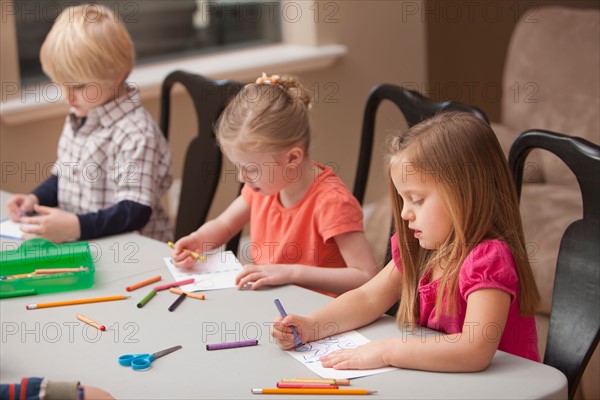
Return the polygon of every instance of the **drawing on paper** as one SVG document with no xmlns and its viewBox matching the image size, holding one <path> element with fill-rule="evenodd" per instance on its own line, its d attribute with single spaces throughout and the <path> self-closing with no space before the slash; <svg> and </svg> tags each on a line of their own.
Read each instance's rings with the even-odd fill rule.
<svg viewBox="0 0 600 400">
<path fill-rule="evenodd" d="M 305 363 L 309 363 L 320 362 L 319 358 L 338 350 L 354 348 L 358 346 L 356 343 L 342 334 L 338 334 L 329 337 L 305 344 L 295 349 L 294 352 L 298 353 L 302 353 L 302 361 Z"/>
</svg>

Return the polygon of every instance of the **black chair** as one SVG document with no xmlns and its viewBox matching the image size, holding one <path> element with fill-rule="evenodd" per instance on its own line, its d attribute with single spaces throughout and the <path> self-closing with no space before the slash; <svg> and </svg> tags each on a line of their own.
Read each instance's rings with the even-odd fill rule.
<svg viewBox="0 0 600 400">
<path fill-rule="evenodd" d="M 489 124 L 489 121 L 485 113 L 476 107 L 452 101 L 435 102 L 419 93 L 402 87 L 389 84 L 380 84 L 373 87 L 368 97 L 363 116 L 363 122 L 360 147 L 359 159 L 356 172 L 353 193 L 360 203 L 363 203 L 371 161 L 377 111 L 381 103 L 385 100 L 393 102 L 400 110 L 410 127 L 443 111 L 460 111 L 472 113 Z"/>
<path fill-rule="evenodd" d="M 483 111 L 476 107 L 453 101 L 435 102 L 418 92 L 394 85 L 388 84 L 380 84 L 373 87 L 367 99 L 363 119 L 359 158 L 354 184 L 353 193 L 360 203 L 363 203 L 370 168 L 375 130 L 375 124 L 378 108 L 384 100 L 388 100 L 395 104 L 404 116 L 409 128 L 442 112 L 449 111 L 459 111 L 471 113 L 489 124 L 489 120 Z M 386 314 L 395 316 L 398 306 L 398 302 L 388 310 Z M 390 242 L 388 244 L 385 265 L 392 259 Z M 393 220 L 390 224 L 390 238 L 394 231 Z"/>
<path fill-rule="evenodd" d="M 598 179 L 600 171 L 600 147 L 584 139 L 541 130 L 531 130 L 523 133 L 516 138 L 509 151 L 509 164 L 514 177 L 518 196 L 520 198 L 525 160 L 530 151 L 535 148 L 540 148 L 551 152 L 560 158 L 574 173 L 580 186 L 583 205 L 583 218 L 572 223 L 566 230 L 562 238 L 559 249 L 553 292 L 548 338 L 543 362 L 560 370 L 567 376 L 569 399 L 573 399 L 583 373 L 600 339 L 600 185 Z"/>
<path fill-rule="evenodd" d="M 213 128 L 214 124 L 230 99 L 244 86 L 240 83 L 232 81 L 212 81 L 202 76 L 182 71 L 174 71 L 167 76 L 163 82 L 161 92 L 160 125 L 165 137 L 169 138 L 170 106 L 171 91 L 175 84 L 181 84 L 191 96 L 196 110 L 198 129 L 198 134 L 191 142 L 186 152 L 182 180 L 182 184 L 175 229 L 175 238 L 177 239 L 194 231 L 205 222 L 215 193 L 219 183 L 222 166 L 222 154 L 217 144 Z M 240 233 L 227 244 L 227 249 L 237 252 Z"/>
</svg>

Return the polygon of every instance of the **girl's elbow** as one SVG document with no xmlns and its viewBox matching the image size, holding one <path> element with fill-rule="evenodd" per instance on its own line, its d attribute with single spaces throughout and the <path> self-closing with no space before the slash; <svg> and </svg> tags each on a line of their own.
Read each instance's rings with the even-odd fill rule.
<svg viewBox="0 0 600 400">
<path fill-rule="evenodd" d="M 484 370 L 488 368 L 493 358 L 495 351 L 491 351 L 488 349 L 477 349 L 474 351 L 472 351 L 470 355 L 464 358 L 466 362 L 464 366 L 465 366 L 465 372 L 479 372 Z"/>
</svg>

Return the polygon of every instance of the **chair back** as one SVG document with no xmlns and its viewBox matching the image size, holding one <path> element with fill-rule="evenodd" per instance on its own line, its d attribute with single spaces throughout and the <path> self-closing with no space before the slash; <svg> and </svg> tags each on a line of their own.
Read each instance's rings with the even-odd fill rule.
<svg viewBox="0 0 600 400">
<path fill-rule="evenodd" d="M 600 339 L 600 187 L 598 180 L 600 169 L 600 147 L 584 139 L 542 130 L 531 130 L 523 133 L 516 138 L 509 152 L 509 164 L 514 177 L 518 196 L 520 197 L 525 160 L 529 152 L 535 148 L 547 150 L 560 158 L 571 170 L 575 175 L 580 187 L 583 206 L 583 218 L 573 222 L 566 230 L 560 243 L 553 292 L 548 338 L 543 362 L 560 370 L 566 375 L 568 382 L 569 398 L 573 399 L 584 370 Z"/>
<path fill-rule="evenodd" d="M 385 99 L 394 103 L 401 111 L 409 127 L 413 126 L 424 120 L 444 111 L 460 111 L 472 113 L 488 123 L 490 123 L 485 113 L 476 107 L 452 101 L 435 102 L 416 91 L 389 84 L 380 84 L 373 87 L 368 97 L 364 112 L 359 157 L 355 179 L 353 193 L 360 203 L 363 203 L 370 168 L 375 129 L 375 124 L 377 112 L 380 105 Z"/>
<path fill-rule="evenodd" d="M 178 239 L 193 232 L 205 222 L 220 179 L 222 164 L 222 154 L 218 146 L 213 130 L 213 126 L 230 99 L 234 97 L 243 86 L 241 83 L 233 81 L 212 81 L 202 76 L 184 71 L 174 71 L 167 76 L 162 84 L 160 114 L 160 126 L 167 140 L 169 136 L 170 106 L 171 90 L 176 83 L 180 84 L 187 90 L 193 101 L 197 118 L 198 132 L 187 148 L 185 156 L 181 190 L 175 228 L 175 238 Z M 228 243 L 227 249 L 236 252 L 239 242 L 239 234 Z"/>
</svg>

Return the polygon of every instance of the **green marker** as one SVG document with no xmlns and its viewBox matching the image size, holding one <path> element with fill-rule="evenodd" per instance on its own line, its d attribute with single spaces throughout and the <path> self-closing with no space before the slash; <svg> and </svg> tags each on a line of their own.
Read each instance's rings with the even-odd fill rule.
<svg viewBox="0 0 600 400">
<path fill-rule="evenodd" d="M 157 292 L 155 290 L 151 290 L 137 305 L 138 308 L 142 308 L 147 302 L 155 296 Z"/>
</svg>

